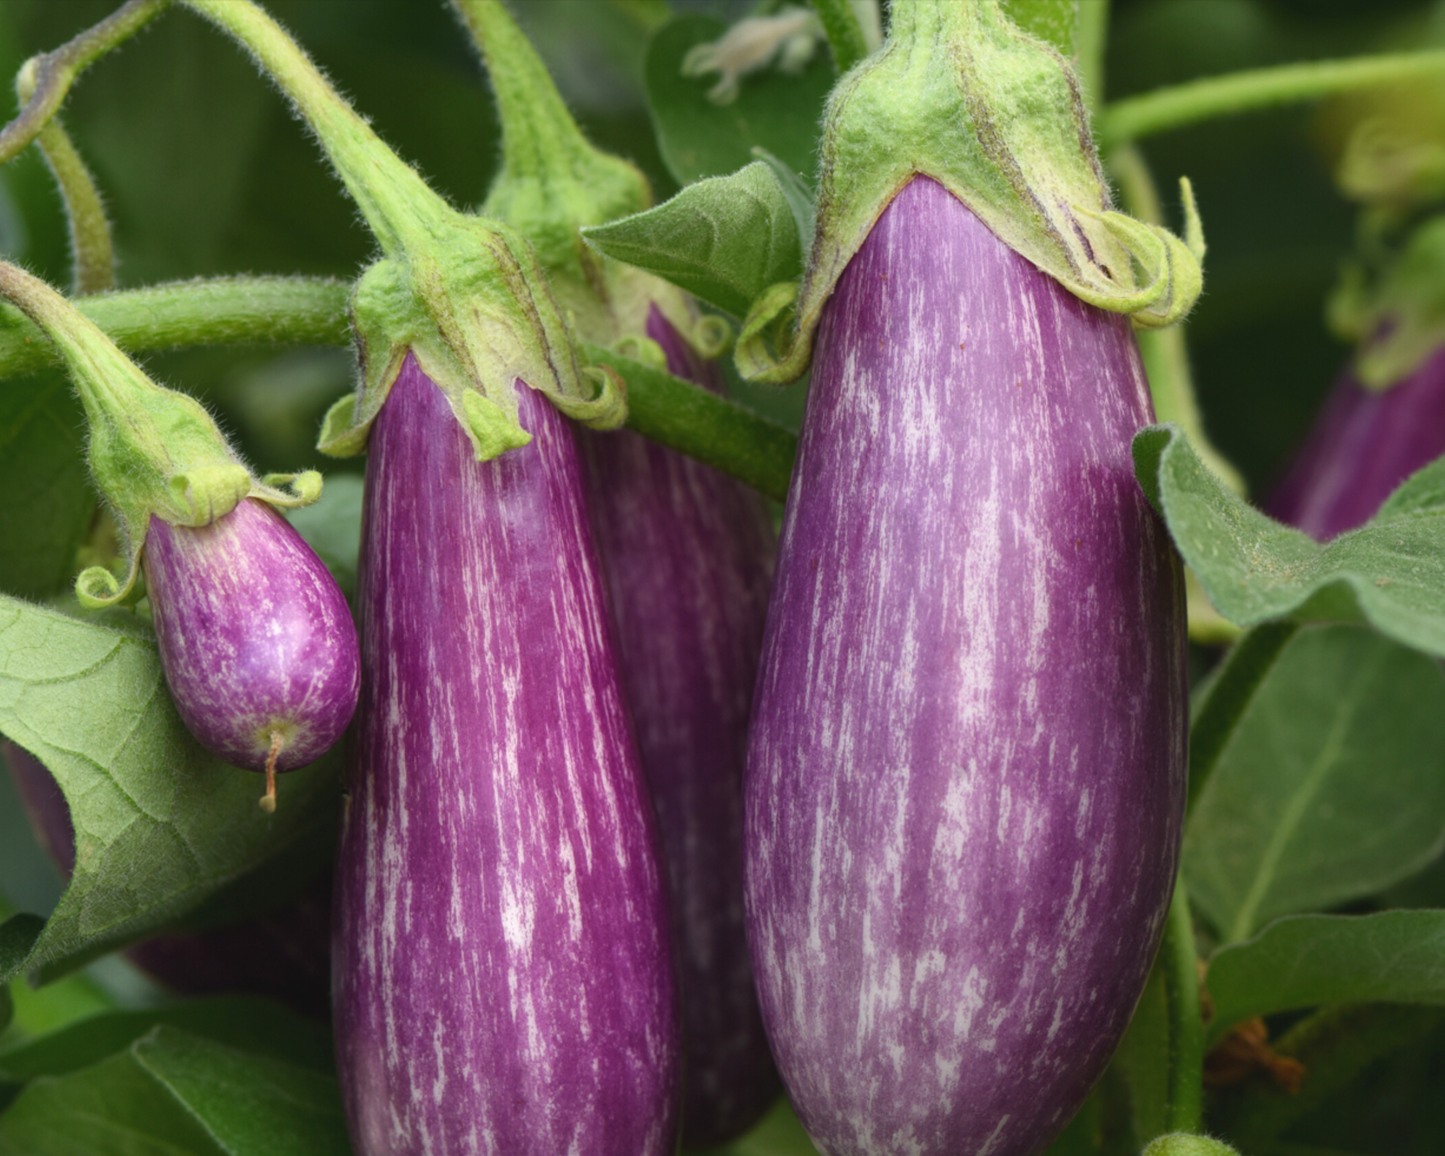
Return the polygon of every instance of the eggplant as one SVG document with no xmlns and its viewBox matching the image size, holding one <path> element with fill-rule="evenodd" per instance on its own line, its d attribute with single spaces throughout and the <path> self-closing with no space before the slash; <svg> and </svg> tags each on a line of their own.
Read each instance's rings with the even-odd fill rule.
<svg viewBox="0 0 1445 1156">
<path fill-rule="evenodd" d="M 518 381 L 519 419 L 532 441 L 481 464 L 443 393 L 408 354 L 370 433 L 358 591 L 363 677 L 343 812 L 334 932 L 334 1030 L 352 1141 L 359 1153 L 651 1156 L 675 1147 L 680 1079 L 679 1010 L 663 862 L 621 688 L 584 494 L 583 468 L 571 428 L 544 398 Z"/>
<path fill-rule="evenodd" d="M 274 774 L 311 763 L 334 744 L 350 722 L 358 700 L 360 673 L 357 634 L 344 595 L 323 563 L 284 518 L 266 503 L 247 497 L 216 521 L 201 527 L 174 525 L 152 515 L 142 559 L 163 671 L 181 719 L 200 743 L 225 761 L 269 776 L 263 807 L 274 808 Z"/>
<path fill-rule="evenodd" d="M 684 1051 L 683 1147 L 713 1148 L 743 1133 L 766 1111 L 781 1089 L 762 1027 L 745 936 L 742 890 L 742 783 L 748 719 L 772 571 L 774 536 L 766 505 L 756 493 L 704 465 L 628 431 L 583 436 L 592 481 L 589 496 L 618 636 L 623 679 L 667 861 L 683 993 Z M 701 359 L 653 303 L 647 312 L 646 333 L 665 353 L 669 373 L 723 392 L 716 366 Z"/>
<path fill-rule="evenodd" d="M 300 1013 L 322 1018 L 328 1013 L 330 981 L 329 942 L 331 881 L 328 873 L 274 911 L 202 930 L 168 932 L 132 946 L 124 951 L 129 961 L 168 990 L 185 997 L 236 993 L 264 996 L 279 1000 Z M 68 880 L 75 866 L 75 838 L 68 805 L 55 779 L 43 763 L 15 743 L 0 738 L 0 750 L 37 840 L 62 875 Z"/>
<path fill-rule="evenodd" d="M 916 175 L 897 193 L 847 266 L 821 317 L 797 465 L 785 517 L 752 717 L 746 785 L 746 897 L 749 935 L 765 1024 L 788 1092 L 808 1133 L 827 1156 L 1022 1156 L 1042 1151 L 1078 1109 L 1122 1036 L 1149 972 L 1173 889 L 1183 815 L 1186 729 L 1184 589 L 1180 562 L 1133 476 L 1130 437 L 1152 419 L 1149 395 L 1128 318 L 1085 304 L 1006 245 L 938 182 Z"/>
<path fill-rule="evenodd" d="M 1395 489 L 1411 474 L 1445 453 L 1445 350 L 1437 350 L 1404 379 L 1380 391 L 1363 387 L 1351 369 L 1341 373 L 1315 422 L 1281 482 L 1266 504 L 1267 513 L 1323 541 L 1366 523 Z"/>
</svg>

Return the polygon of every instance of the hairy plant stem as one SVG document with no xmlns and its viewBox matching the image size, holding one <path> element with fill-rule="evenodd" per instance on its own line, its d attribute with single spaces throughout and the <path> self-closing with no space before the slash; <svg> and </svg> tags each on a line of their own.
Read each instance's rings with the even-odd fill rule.
<svg viewBox="0 0 1445 1156">
<path fill-rule="evenodd" d="M 164 10 L 172 0 L 130 0 L 110 16 L 57 49 L 32 59 L 25 67 L 33 70 L 34 92 L 19 115 L 0 132 L 0 165 L 10 160 L 34 140 L 60 108 L 74 80 L 91 63 L 127 39 Z"/>
<path fill-rule="evenodd" d="M 350 285 L 332 280 L 273 277 L 242 277 L 172 283 L 72 300 L 74 306 L 127 352 L 137 354 L 184 346 L 241 343 L 296 343 L 348 346 L 351 340 L 347 312 Z M 0 377 L 12 377 L 61 363 L 59 354 L 32 321 L 12 313 L 0 318 Z"/>
<path fill-rule="evenodd" d="M 1079 5 L 1075 28 L 1074 51 L 1077 72 L 1087 108 L 1091 116 L 1096 116 L 1103 103 L 1105 92 L 1105 64 L 1104 57 L 1110 13 L 1110 0 L 1078 0 Z"/>
<path fill-rule="evenodd" d="M 1201 1016 L 1197 955 L 1190 906 L 1182 875 L 1177 879 L 1166 922 L 1159 958 L 1163 966 L 1170 1033 L 1170 1059 L 1167 1118 L 1168 1131 L 1198 1133 L 1202 1126 L 1202 1088 L 1205 1032 Z"/>
<path fill-rule="evenodd" d="M 1149 383 L 1158 422 L 1174 422 L 1188 435 L 1200 457 L 1218 477 L 1238 493 L 1244 493 L 1245 485 L 1242 476 L 1212 444 L 1206 434 L 1189 367 L 1184 325 L 1180 323 L 1169 327 L 1140 330 L 1136 334 Z M 1124 145 L 1108 154 L 1108 169 L 1118 185 L 1121 200 L 1128 212 L 1148 223 L 1163 226 L 1163 210 L 1157 189 L 1142 154 L 1134 146 Z"/>
<path fill-rule="evenodd" d="M 1100 145 L 1106 152 L 1130 141 L 1218 117 L 1313 100 L 1350 91 L 1430 77 L 1445 77 L 1445 50 L 1372 56 L 1338 61 L 1308 62 L 1239 72 L 1195 81 L 1120 100 L 1106 107 L 1095 122 Z"/>
<path fill-rule="evenodd" d="M 387 256 L 400 256 L 409 248 L 425 252 L 433 219 L 451 212 L 442 199 L 376 135 L 364 119 L 334 90 L 307 55 L 265 11 L 249 0 L 180 0 L 185 5 L 220 27 L 250 52 L 262 68 L 292 102 L 312 130 Z"/>
<path fill-rule="evenodd" d="M 811 0 L 825 32 L 839 74 L 845 73 L 869 54 L 867 43 L 862 26 L 847 0 Z"/>
<path fill-rule="evenodd" d="M 114 283 L 114 252 L 110 228 L 103 202 L 93 178 L 57 114 L 44 125 L 35 140 L 55 178 L 65 208 L 70 234 L 72 258 L 72 293 L 78 295 L 101 293 L 111 289 Z M 31 58 L 16 75 L 16 91 L 22 106 L 27 105 L 35 92 L 37 58 Z"/>
</svg>

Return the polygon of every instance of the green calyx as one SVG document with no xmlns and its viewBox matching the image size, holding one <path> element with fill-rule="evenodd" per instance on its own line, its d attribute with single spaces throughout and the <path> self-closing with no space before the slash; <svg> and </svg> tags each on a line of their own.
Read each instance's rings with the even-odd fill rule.
<svg viewBox="0 0 1445 1156">
<path fill-rule="evenodd" d="M 251 0 L 182 0 L 185 5 L 212 21 L 245 46 L 308 122 L 385 254 L 359 280 L 352 298 L 353 327 L 359 338 L 362 370 L 358 393 L 335 405 L 324 420 L 319 449 L 338 457 L 362 451 L 370 428 L 409 350 L 444 392 L 484 461 L 531 439 L 518 422 L 514 383 L 519 377 L 576 420 L 609 429 L 625 421 L 625 401 L 612 378 L 589 383 L 577 365 L 567 327 L 528 244 L 518 232 L 500 222 L 456 212 L 376 135 L 273 19 Z"/>
<path fill-rule="evenodd" d="M 318 448 L 332 456 L 348 456 L 363 450 L 369 428 L 383 404 L 408 352 L 447 396 L 457 418 L 471 438 L 478 460 L 484 461 L 531 441 L 519 422 L 515 380 L 522 379 L 569 416 L 593 428 L 614 429 L 626 419 L 625 395 L 613 377 L 584 373 L 577 364 L 566 324 L 530 247 L 509 225 L 448 210 L 433 232 L 437 240 L 420 253 L 415 248 L 375 263 L 358 280 L 352 297 L 352 321 L 360 346 L 361 380 L 358 393 L 337 403 L 325 418 Z"/>
<path fill-rule="evenodd" d="M 1184 187 L 1187 239 L 1114 211 L 1093 147 L 1084 103 L 1072 67 L 1056 49 L 1022 31 L 1008 19 L 998 1 L 909 0 L 892 5 L 890 35 L 885 47 L 844 77 L 830 98 L 825 122 L 816 229 L 808 267 L 800 287 L 775 286 L 754 303 L 738 341 L 738 368 L 753 381 L 792 381 L 805 370 L 820 313 L 841 274 L 893 197 L 917 175 L 934 178 L 967 205 L 998 237 L 1087 303 L 1131 315 L 1140 326 L 1166 326 L 1183 318 L 1202 288 L 1203 238 L 1187 182 Z"/>
<path fill-rule="evenodd" d="M 490 76 L 502 129 L 502 166 L 482 207 L 482 214 L 507 223 L 529 242 L 571 327 L 582 340 L 606 346 L 625 336 L 645 333 L 648 309 L 655 304 L 678 331 L 692 338 L 694 346 L 715 356 L 726 345 L 717 332 L 719 322 L 701 321 L 685 294 L 657 278 L 600 254 L 583 242 L 581 230 L 645 211 L 653 204 L 649 183 L 635 165 L 592 146 L 571 116 L 546 67 L 500 0 L 452 0 L 473 38 Z M 587 369 L 600 389 L 599 397 L 617 398 L 620 384 L 603 366 Z M 578 416 L 562 398 L 553 401 L 570 416 Z"/>
<path fill-rule="evenodd" d="M 1427 220 L 1413 232 L 1403 247 L 1372 276 L 1360 263 L 1348 265 L 1326 308 L 1331 327 L 1341 338 L 1357 342 L 1354 367 L 1359 382 L 1369 389 L 1384 390 L 1409 376 L 1445 342 L 1445 214 Z"/>
<path fill-rule="evenodd" d="M 256 479 L 237 457 L 206 409 L 191 397 L 158 386 L 97 327 L 49 285 L 13 266 L 0 263 L 0 294 L 31 319 L 54 344 L 70 372 L 83 405 L 89 427 L 88 458 L 96 486 L 116 517 L 125 547 L 116 572 L 94 566 L 81 573 L 75 590 L 83 606 L 98 608 L 124 600 L 132 593 L 151 516 L 182 526 L 203 527 L 225 515 L 247 496 L 279 506 L 302 506 L 319 498 L 322 478 L 315 472 Z"/>
</svg>

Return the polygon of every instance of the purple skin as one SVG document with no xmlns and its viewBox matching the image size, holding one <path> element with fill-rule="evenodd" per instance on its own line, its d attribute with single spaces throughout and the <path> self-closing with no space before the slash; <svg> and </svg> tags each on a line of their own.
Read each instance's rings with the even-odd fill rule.
<svg viewBox="0 0 1445 1156">
<path fill-rule="evenodd" d="M 1439 349 L 1405 380 L 1381 392 L 1364 389 L 1348 371 L 1340 376 L 1291 467 L 1265 508 L 1270 515 L 1324 541 L 1366 523 L 1405 478 L 1445 452 L 1445 349 Z"/>
<path fill-rule="evenodd" d="M 715 1147 L 746 1131 L 776 1098 L 781 1088 L 762 1026 L 746 943 L 742 887 L 742 784 L 748 717 L 771 581 L 775 540 L 765 504 L 757 494 L 712 469 L 627 430 L 584 438 L 592 482 L 590 501 L 618 634 L 623 675 L 668 866 L 681 969 L 685 1042 L 683 1147 Z M 653 306 L 646 332 L 666 352 L 669 372 L 721 392 L 720 379 Z"/>
<path fill-rule="evenodd" d="M 344 595 L 320 559 L 278 512 L 258 500 L 246 499 L 219 520 L 201 529 L 176 526 L 152 517 L 142 558 L 164 674 L 183 722 L 202 745 L 227 762 L 254 771 L 266 770 L 274 735 L 282 736 L 276 771 L 288 771 L 314 761 L 338 740 L 356 709 L 360 668 L 356 632 Z"/>
<path fill-rule="evenodd" d="M 754 709 L 747 776 L 746 885 L 750 942 L 772 1049 L 802 1123 L 827 1156 L 1024 1156 L 1042 1151 L 1076 1112 L 1122 1037 L 1151 965 L 1175 879 L 1183 812 L 1186 725 L 1184 600 L 1181 564 L 1134 479 L 1129 442 L 1152 410 L 1128 319 L 1085 305 L 1002 243 L 937 182 L 919 176 L 898 194 L 848 267 L 821 318 L 798 462 L 788 503 Z"/>
<path fill-rule="evenodd" d="M 132 963 L 174 993 L 189 996 L 241 993 L 272 997 L 305 1014 L 324 1018 L 328 1011 L 330 976 L 329 954 L 330 880 L 327 875 L 274 913 L 196 932 L 178 932 L 158 936 L 127 949 L 126 954 Z M 0 740 L 0 747 L 24 809 L 43 848 L 66 879 L 73 872 L 75 841 L 68 806 L 53 776 L 39 760 L 14 743 Z"/>
<path fill-rule="evenodd" d="M 572 429 L 546 400 L 518 382 L 521 421 L 532 443 L 481 464 L 441 392 L 409 355 L 370 434 L 359 595 L 364 677 L 341 837 L 333 943 L 335 1032 L 352 1140 L 359 1154 L 656 1156 L 673 1150 L 677 1136 L 681 1043 L 665 870 L 620 681 L 585 501 L 583 470 Z"/>
</svg>

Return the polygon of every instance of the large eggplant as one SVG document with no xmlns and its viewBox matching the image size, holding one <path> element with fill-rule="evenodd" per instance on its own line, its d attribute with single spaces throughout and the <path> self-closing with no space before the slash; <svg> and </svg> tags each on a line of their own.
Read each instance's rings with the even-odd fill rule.
<svg viewBox="0 0 1445 1156">
<path fill-rule="evenodd" d="M 481 464 L 443 393 L 408 355 L 370 434 L 359 587 L 363 680 L 341 837 L 334 944 L 336 1039 L 353 1141 L 359 1153 L 639 1156 L 671 1152 L 676 1139 L 680 1038 L 666 887 L 655 825 L 621 692 L 573 433 L 549 403 L 519 382 L 519 417 L 532 442 Z"/>
<path fill-rule="evenodd" d="M 1175 879 L 1183 807 L 1186 726 L 1184 601 L 1180 563 L 1132 475 L 1130 439 L 1152 412 L 1129 320 L 1085 304 L 1000 241 L 938 182 L 917 176 L 896 195 L 846 269 L 821 318 L 799 457 L 786 514 L 750 733 L 746 807 L 747 920 L 765 1022 L 784 1081 L 807 1131 L 827 1156 L 1021 1156 L 1042 1151 L 1080 1105 L 1124 1032 L 1150 967 Z"/>
<path fill-rule="evenodd" d="M 747 725 L 772 571 L 774 536 L 765 504 L 757 494 L 712 469 L 629 431 L 587 435 L 585 442 L 593 482 L 590 497 L 617 626 L 624 681 L 668 865 L 682 983 L 685 1054 L 683 1141 L 686 1148 L 712 1148 L 742 1133 L 759 1118 L 781 1090 L 760 1019 L 745 936 L 742 889 L 742 784 Z M 647 318 L 647 335 L 665 351 L 670 373 L 722 391 L 716 367 L 702 360 L 653 304 Z"/>
<path fill-rule="evenodd" d="M 1445 348 L 1435 352 L 1404 379 L 1382 390 L 1366 389 L 1349 369 L 1340 375 L 1304 443 L 1266 507 L 1269 513 L 1318 539 L 1327 540 L 1365 523 L 1404 479 L 1445 452 Z"/>
</svg>

